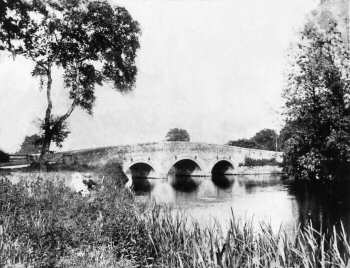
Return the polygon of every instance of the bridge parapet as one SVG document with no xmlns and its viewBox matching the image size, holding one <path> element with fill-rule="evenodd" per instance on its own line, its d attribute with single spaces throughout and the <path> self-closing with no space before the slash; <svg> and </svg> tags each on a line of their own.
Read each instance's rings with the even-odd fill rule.
<svg viewBox="0 0 350 268">
<path fill-rule="evenodd" d="M 225 161 L 231 164 L 234 169 L 238 167 L 240 163 L 244 163 L 245 158 L 249 157 L 253 159 L 267 159 L 276 158 L 277 162 L 282 162 L 282 153 L 278 152 L 244 148 L 232 146 L 212 144 L 187 142 L 161 142 L 157 143 L 150 143 L 90 149 L 73 151 L 57 154 L 57 157 L 64 158 L 63 155 L 70 155 L 74 161 L 91 166 L 101 167 L 107 163 L 113 161 L 118 162 L 127 174 L 130 168 L 137 163 L 143 163 L 151 166 L 157 176 L 163 176 L 167 174 L 173 165 L 182 160 L 188 160 L 197 164 L 201 170 L 201 174 L 210 175 L 213 167 L 220 161 Z"/>
</svg>

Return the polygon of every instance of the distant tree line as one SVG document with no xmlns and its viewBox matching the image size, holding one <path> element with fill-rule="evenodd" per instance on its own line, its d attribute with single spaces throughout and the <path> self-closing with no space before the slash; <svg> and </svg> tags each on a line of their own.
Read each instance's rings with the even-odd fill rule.
<svg viewBox="0 0 350 268">
<path fill-rule="evenodd" d="M 264 150 L 277 151 L 281 150 L 282 146 L 283 145 L 279 143 L 283 141 L 275 131 L 271 129 L 263 129 L 255 134 L 252 138 L 247 139 L 243 138 L 242 139 L 234 140 L 228 142 L 227 145 L 234 146 L 242 147 L 245 148 L 260 149 Z"/>
</svg>

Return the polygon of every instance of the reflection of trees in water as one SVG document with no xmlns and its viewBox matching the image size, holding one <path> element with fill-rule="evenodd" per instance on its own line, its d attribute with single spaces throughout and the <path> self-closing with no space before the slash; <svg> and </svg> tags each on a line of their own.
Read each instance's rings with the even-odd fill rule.
<svg viewBox="0 0 350 268">
<path fill-rule="evenodd" d="M 235 187 L 244 188 L 246 193 L 251 194 L 264 187 L 270 187 L 276 185 L 281 185 L 281 176 L 272 174 L 262 174 L 260 175 L 212 175 L 212 181 L 218 188 L 223 190 L 227 190 L 231 189 Z"/>
<path fill-rule="evenodd" d="M 252 194 L 259 190 L 260 188 L 269 187 L 282 184 L 281 183 L 281 175 L 277 174 L 260 174 L 256 175 L 241 175 L 239 176 L 239 180 L 244 187 L 245 187 L 246 191 L 248 194 Z"/>
<path fill-rule="evenodd" d="M 346 231 L 350 234 L 350 182 L 340 182 L 336 184 L 323 184 L 317 185 L 306 182 L 296 182 L 288 185 L 288 191 L 290 195 L 294 196 L 298 205 L 299 217 L 299 221 L 302 227 L 307 223 L 311 221 L 316 230 L 321 230 L 327 233 L 331 233 L 334 224 L 339 231 L 341 220 Z"/>
</svg>

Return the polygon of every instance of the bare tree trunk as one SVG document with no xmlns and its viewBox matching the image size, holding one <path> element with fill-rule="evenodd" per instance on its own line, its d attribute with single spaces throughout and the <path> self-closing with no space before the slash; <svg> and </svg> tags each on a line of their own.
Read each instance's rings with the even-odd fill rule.
<svg viewBox="0 0 350 268">
<path fill-rule="evenodd" d="M 50 64 L 47 69 L 47 86 L 46 90 L 47 96 L 47 105 L 44 122 L 44 135 L 42 143 L 41 152 L 39 160 L 40 166 L 41 169 L 45 169 L 46 156 L 49 151 L 55 129 L 59 129 L 63 123 L 72 113 L 76 107 L 77 99 L 74 99 L 73 102 L 65 114 L 63 114 L 53 125 L 51 121 L 52 115 L 52 104 L 51 91 L 52 83 L 51 68 Z M 77 74 L 76 80 L 78 81 L 79 74 Z"/>
<path fill-rule="evenodd" d="M 44 124 L 44 134 L 39 161 L 41 167 L 43 167 L 45 162 L 46 155 L 50 148 L 52 135 L 50 122 L 52 111 L 51 86 L 52 87 L 51 67 L 49 65 L 47 72 L 47 87 L 46 91 L 47 97 L 47 102 L 48 102 L 45 115 Z"/>
</svg>

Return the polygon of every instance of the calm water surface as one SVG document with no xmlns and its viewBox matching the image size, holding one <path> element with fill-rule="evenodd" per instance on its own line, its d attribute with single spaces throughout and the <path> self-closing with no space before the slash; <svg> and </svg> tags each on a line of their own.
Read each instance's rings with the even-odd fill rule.
<svg viewBox="0 0 350 268">
<path fill-rule="evenodd" d="M 202 226 L 218 223 L 226 230 L 233 213 L 237 219 L 252 221 L 254 226 L 258 226 L 262 222 L 269 223 L 276 232 L 280 226 L 291 231 L 299 224 L 303 225 L 311 220 L 316 228 L 328 229 L 342 221 L 346 229 L 350 234 L 350 184 L 344 184 L 331 190 L 327 187 L 318 188 L 292 183 L 283 182 L 279 175 L 253 175 L 225 176 L 221 175 L 212 177 L 198 177 L 182 176 L 170 177 L 165 180 L 138 178 L 134 178 L 134 185 L 139 201 L 148 201 L 153 200 L 159 203 L 164 203 L 172 206 L 177 210 L 183 211 L 191 218 L 199 222 Z"/>
</svg>

